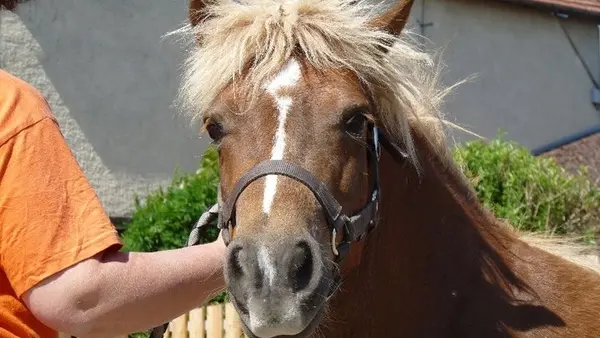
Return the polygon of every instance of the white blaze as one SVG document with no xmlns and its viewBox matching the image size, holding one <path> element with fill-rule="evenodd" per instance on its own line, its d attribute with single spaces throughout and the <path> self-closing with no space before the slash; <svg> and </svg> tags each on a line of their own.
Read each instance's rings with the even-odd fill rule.
<svg viewBox="0 0 600 338">
<path fill-rule="evenodd" d="M 258 253 L 258 262 L 259 266 L 264 272 L 267 278 L 269 286 L 273 286 L 273 284 L 275 277 L 275 267 L 265 246 L 260 246 Z"/>
<path fill-rule="evenodd" d="M 301 75 L 300 66 L 295 59 L 291 59 L 285 66 L 265 88 L 275 98 L 278 114 L 278 124 L 275 136 L 274 145 L 272 150 L 271 159 L 276 160 L 283 159 L 285 147 L 285 124 L 288 113 L 292 104 L 292 98 L 288 96 L 282 96 L 278 95 L 278 91 L 282 88 L 295 86 L 298 82 Z M 263 209 L 265 213 L 269 213 L 276 192 L 277 184 L 277 175 L 268 175 L 266 178 L 263 202 Z"/>
</svg>

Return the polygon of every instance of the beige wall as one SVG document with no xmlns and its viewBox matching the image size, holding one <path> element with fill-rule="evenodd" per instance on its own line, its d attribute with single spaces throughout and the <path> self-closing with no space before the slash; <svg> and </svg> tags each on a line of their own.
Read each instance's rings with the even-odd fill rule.
<svg viewBox="0 0 600 338">
<path fill-rule="evenodd" d="M 0 15 L 0 66 L 38 87 L 48 98 L 74 151 L 110 213 L 116 216 L 128 214 L 134 193 L 144 194 L 147 186 L 167 182 L 177 165 L 188 171 L 194 170 L 208 141 L 195 139 L 195 132 L 171 107 L 177 86 L 183 45 L 161 36 L 181 26 L 186 19 L 186 0 L 161 1 L 145 0 L 110 1 L 72 0 L 44 0 L 22 6 L 16 14 L 4 12 Z M 477 72 L 478 77 L 474 82 L 461 86 L 447 104 L 449 118 L 486 137 L 494 137 L 498 128 L 508 131 L 508 137 L 533 148 L 600 123 L 599 113 L 590 103 L 591 82 L 558 24 L 558 19 L 545 12 L 491 1 L 467 0 L 425 0 L 416 0 L 410 22 L 413 27 L 424 11 L 426 20 L 434 25 L 425 29 L 425 36 L 431 40 L 430 48 L 444 48 L 443 59 L 447 66 L 446 80 L 448 84 Z M 600 72 L 598 64 L 598 34 L 595 22 L 568 18 L 563 23 L 595 76 Z M 465 133 L 453 133 L 459 140 L 470 139 Z"/>
</svg>

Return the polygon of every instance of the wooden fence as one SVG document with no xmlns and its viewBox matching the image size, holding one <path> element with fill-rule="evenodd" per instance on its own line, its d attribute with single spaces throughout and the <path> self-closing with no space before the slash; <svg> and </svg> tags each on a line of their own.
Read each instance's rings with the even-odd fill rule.
<svg viewBox="0 0 600 338">
<path fill-rule="evenodd" d="M 239 316 L 231 303 L 226 303 L 197 308 L 171 321 L 168 329 L 163 338 L 248 338 L 243 333 Z M 70 336 L 61 334 L 59 338 L 67 338 Z M 127 338 L 127 336 L 121 336 L 113 338 Z"/>
<path fill-rule="evenodd" d="M 171 321 L 169 328 L 164 337 L 167 338 L 239 338 L 246 337 L 243 333 L 239 316 L 230 302 L 225 304 L 212 305 L 195 309 Z"/>
</svg>

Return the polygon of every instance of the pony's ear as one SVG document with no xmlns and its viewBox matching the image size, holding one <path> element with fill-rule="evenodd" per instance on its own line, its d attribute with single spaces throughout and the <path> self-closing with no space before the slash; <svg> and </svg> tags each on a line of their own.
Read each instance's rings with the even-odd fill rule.
<svg viewBox="0 0 600 338">
<path fill-rule="evenodd" d="M 207 14 L 204 11 L 206 4 L 205 0 L 190 0 L 188 10 L 188 18 L 191 25 L 195 26 L 203 20 L 205 19 Z"/>
<path fill-rule="evenodd" d="M 370 24 L 374 27 L 378 29 L 384 30 L 391 34 L 395 35 L 399 35 L 402 31 L 408 19 L 414 0 L 397 0 L 397 2 L 383 13 L 373 20 Z"/>
</svg>

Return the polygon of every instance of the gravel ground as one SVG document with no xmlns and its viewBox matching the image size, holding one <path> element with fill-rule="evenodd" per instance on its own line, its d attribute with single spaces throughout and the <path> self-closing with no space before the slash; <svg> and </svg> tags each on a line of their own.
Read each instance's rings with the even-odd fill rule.
<svg viewBox="0 0 600 338">
<path fill-rule="evenodd" d="M 586 165 L 589 169 L 589 179 L 593 182 L 600 185 L 600 132 L 587 137 L 540 155 L 541 156 L 546 156 L 555 158 L 557 162 L 571 172 L 575 173 L 578 169 L 580 165 Z"/>
</svg>

